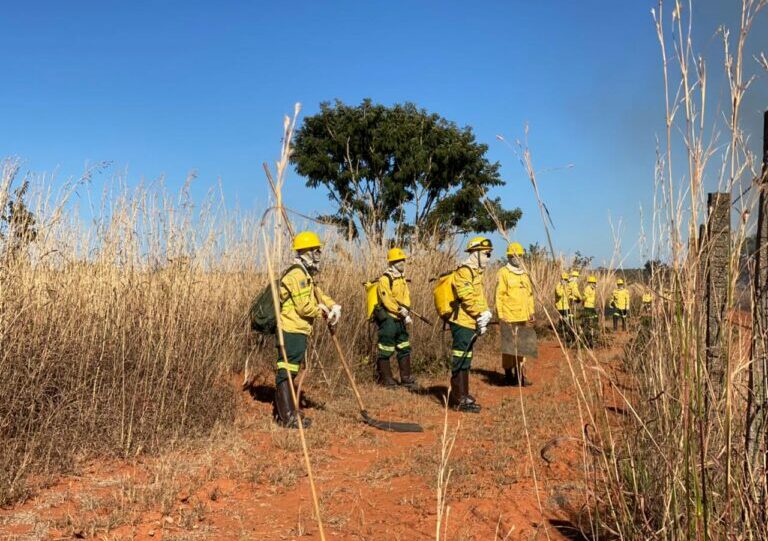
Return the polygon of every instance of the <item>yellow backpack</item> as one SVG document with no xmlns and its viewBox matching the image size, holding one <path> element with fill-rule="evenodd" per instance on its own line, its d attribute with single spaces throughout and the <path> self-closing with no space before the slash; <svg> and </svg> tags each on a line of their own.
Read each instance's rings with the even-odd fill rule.
<svg viewBox="0 0 768 541">
<path fill-rule="evenodd" d="M 371 320 L 373 316 L 374 311 L 378 303 L 378 281 L 367 281 L 362 285 L 364 285 L 366 297 L 366 319 Z"/>
<path fill-rule="evenodd" d="M 454 275 L 455 271 L 451 271 L 443 274 L 436 278 L 436 284 L 433 290 L 433 297 L 436 310 L 440 318 L 446 321 L 453 315 L 457 305 L 458 299 L 455 292 L 454 283 Z"/>
<path fill-rule="evenodd" d="M 378 287 L 379 279 L 375 279 L 367 281 L 363 284 L 364 286 L 366 297 L 366 319 L 371 322 L 374 318 L 374 313 L 378 304 Z M 387 276 L 391 287 L 393 282 L 392 278 L 389 274 L 385 273 L 384 276 Z"/>
</svg>

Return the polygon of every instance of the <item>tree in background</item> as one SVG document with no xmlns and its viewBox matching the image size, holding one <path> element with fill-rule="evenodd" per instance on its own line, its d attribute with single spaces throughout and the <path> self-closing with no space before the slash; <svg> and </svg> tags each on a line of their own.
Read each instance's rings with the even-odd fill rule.
<svg viewBox="0 0 768 541">
<path fill-rule="evenodd" d="M 27 180 L 14 190 L 13 197 L 8 200 L 6 209 L 0 216 L 0 238 L 3 242 L 6 257 L 14 260 L 24 253 L 26 249 L 37 237 L 37 221 L 34 215 L 28 208 L 24 200 L 29 184 Z"/>
<path fill-rule="evenodd" d="M 396 237 L 401 240 L 444 240 L 453 233 L 488 232 L 498 229 L 491 213 L 505 229 L 513 228 L 522 214 L 520 209 L 504 210 L 499 198 L 485 200 L 488 189 L 505 184 L 499 175 L 499 165 L 486 159 L 487 145 L 477 143 L 470 127 L 461 128 L 436 114 L 430 114 L 410 103 L 386 107 L 367 99 L 357 106 L 348 106 L 338 100 L 334 104 L 322 103 L 319 114 L 305 118 L 296 138 L 291 160 L 299 174 L 307 178 L 307 187 L 325 186 L 336 213 L 320 217 L 323 221 L 337 225 L 347 236 L 357 236 L 361 229 L 371 241 L 381 242 L 391 226 Z"/>
</svg>

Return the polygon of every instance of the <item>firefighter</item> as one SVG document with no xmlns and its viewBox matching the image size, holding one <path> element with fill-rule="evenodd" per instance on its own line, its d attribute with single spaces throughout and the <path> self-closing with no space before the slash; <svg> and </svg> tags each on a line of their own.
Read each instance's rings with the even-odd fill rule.
<svg viewBox="0 0 768 541">
<path fill-rule="evenodd" d="M 314 320 L 319 316 L 323 316 L 332 328 L 338 323 L 341 315 L 341 307 L 315 284 L 313 277 L 319 272 L 322 252 L 322 245 L 317 234 L 308 230 L 297 234 L 293 239 L 292 248 L 297 254 L 291 267 L 281 276 L 279 293 L 280 307 L 280 320 L 284 340 L 286 359 L 278 352 L 276 379 L 276 415 L 278 423 L 289 428 L 298 428 L 299 420 L 306 429 L 311 423 L 311 419 L 298 416 L 291 394 L 288 370 L 296 386 L 296 377 L 305 358 L 308 340 L 311 333 Z"/>
<path fill-rule="evenodd" d="M 627 318 L 629 314 L 630 302 L 630 298 L 629 291 L 626 289 L 624 280 L 620 277 L 616 282 L 617 287 L 614 289 L 610 305 L 613 310 L 613 330 L 618 331 L 618 322 L 621 318 L 623 332 L 627 330 Z"/>
<path fill-rule="evenodd" d="M 572 270 L 568 282 L 568 295 L 570 307 L 573 313 L 578 306 L 578 305 L 582 303 L 582 297 L 581 293 L 579 289 L 579 278 L 580 274 L 578 270 Z"/>
<path fill-rule="evenodd" d="M 594 344 L 594 336 L 598 319 L 598 314 L 596 308 L 596 289 L 597 279 L 594 275 L 590 275 L 587 280 L 587 284 L 584 289 L 583 296 L 584 307 L 583 314 L 584 323 L 586 328 L 585 336 L 587 344 L 591 348 Z"/>
<path fill-rule="evenodd" d="M 498 271 L 495 299 L 495 304 L 499 320 L 513 326 L 522 326 L 532 324 L 535 319 L 533 289 L 531 280 L 527 272 L 523 268 L 521 259 L 524 254 L 524 250 L 521 244 L 515 242 L 508 245 L 507 250 L 507 264 Z M 533 383 L 525 377 L 523 370 L 525 357 L 517 355 L 502 354 L 502 364 L 505 375 L 505 384 L 513 386 L 528 386 Z"/>
<path fill-rule="evenodd" d="M 483 286 L 483 273 L 491 257 L 493 247 L 490 239 L 481 236 L 470 239 L 466 248 L 467 257 L 454 273 L 454 284 L 457 301 L 457 306 L 449 321 L 452 338 L 452 370 L 450 403 L 457 411 L 479 413 L 481 409 L 474 397 L 469 394 L 469 372 L 472 360 L 474 342 L 478 336 L 485 334 L 492 315 L 485 297 Z"/>
<path fill-rule="evenodd" d="M 404 275 L 406 256 L 402 249 L 396 247 L 389 250 L 387 255 L 388 267 L 378 281 L 377 288 L 378 304 L 376 308 L 375 320 L 378 326 L 378 350 L 376 366 L 376 382 L 388 388 L 394 388 L 397 384 L 393 377 L 390 361 L 391 356 L 396 354 L 399 366 L 400 384 L 410 390 L 417 390 L 418 386 L 411 373 L 411 349 L 407 327 L 413 322 L 410 313 L 410 292 Z"/>
<path fill-rule="evenodd" d="M 559 326 L 561 334 L 566 342 L 570 342 L 572 331 L 571 313 L 569 299 L 570 294 L 569 279 L 569 274 L 565 272 L 561 274 L 561 279 L 555 288 L 555 306 L 560 316 Z"/>
</svg>

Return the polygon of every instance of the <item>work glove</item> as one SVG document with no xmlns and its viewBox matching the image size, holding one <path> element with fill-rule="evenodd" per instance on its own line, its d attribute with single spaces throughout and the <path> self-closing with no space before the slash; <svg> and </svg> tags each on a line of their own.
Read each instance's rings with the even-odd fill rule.
<svg viewBox="0 0 768 541">
<path fill-rule="evenodd" d="M 403 320 L 406 325 L 409 325 L 413 323 L 413 321 L 410 315 L 406 315 Z"/>
<path fill-rule="evenodd" d="M 492 315 L 491 311 L 487 310 L 483 312 L 482 312 L 477 319 L 477 323 L 479 327 L 487 327 L 491 320 L 492 316 Z"/>
<path fill-rule="evenodd" d="M 479 336 L 483 336 L 487 331 L 487 326 L 481 325 L 482 326 L 478 326 L 477 331 Z"/>
<path fill-rule="evenodd" d="M 400 315 L 403 319 L 409 317 L 410 312 L 408 308 L 403 306 L 401 306 L 398 311 Z"/>
<path fill-rule="evenodd" d="M 331 327 L 337 325 L 340 319 L 341 315 L 341 306 L 335 303 L 330 310 L 328 316 L 328 323 Z"/>
</svg>

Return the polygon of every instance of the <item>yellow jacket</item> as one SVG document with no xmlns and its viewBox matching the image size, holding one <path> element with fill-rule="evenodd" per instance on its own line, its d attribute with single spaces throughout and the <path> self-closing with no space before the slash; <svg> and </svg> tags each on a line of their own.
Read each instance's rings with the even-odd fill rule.
<svg viewBox="0 0 768 541">
<path fill-rule="evenodd" d="M 311 335 L 312 325 L 315 318 L 321 315 L 321 310 L 315 296 L 315 287 L 323 304 L 330 308 L 336 303 L 319 288 L 306 270 L 301 266 L 296 266 L 287 272 L 280 282 L 280 296 L 281 310 L 280 319 L 283 332 Z"/>
<path fill-rule="evenodd" d="M 615 289 L 612 296 L 611 305 L 613 308 L 621 310 L 629 310 L 630 306 L 630 297 L 628 289 L 624 288 L 625 289 Z"/>
<path fill-rule="evenodd" d="M 588 308 L 593 309 L 596 307 L 596 289 L 594 285 L 588 284 L 584 289 L 584 308 Z"/>
<path fill-rule="evenodd" d="M 653 301 L 653 294 L 649 292 L 647 292 L 643 294 L 642 299 L 643 304 L 651 304 Z"/>
<path fill-rule="evenodd" d="M 574 302 L 579 302 L 583 299 L 579 289 L 578 280 L 572 280 L 568 282 L 569 296 L 569 302 L 573 303 Z"/>
<path fill-rule="evenodd" d="M 495 303 L 499 319 L 506 322 L 512 323 L 529 321 L 534 316 L 534 300 L 532 284 L 529 275 L 523 272 L 518 274 L 512 270 L 508 264 L 499 270 L 497 277 L 497 282 L 495 296 Z"/>
<path fill-rule="evenodd" d="M 379 304 L 384 307 L 389 314 L 396 318 L 400 318 L 399 309 L 402 306 L 409 308 L 411 304 L 409 288 L 406 280 L 403 276 L 394 277 L 386 271 L 379 279 L 377 287 L 377 292 Z"/>
<path fill-rule="evenodd" d="M 469 329 L 476 329 L 476 319 L 480 314 L 488 309 L 488 305 L 485 297 L 483 286 L 483 272 L 479 269 L 471 269 L 466 266 L 461 266 L 455 271 L 454 278 L 454 284 L 456 295 L 459 300 L 458 310 L 452 316 L 449 321 Z"/>
<path fill-rule="evenodd" d="M 560 311 L 567 310 L 570 308 L 569 301 L 569 295 L 570 289 L 567 284 L 561 282 L 556 285 L 555 291 L 556 309 Z"/>
</svg>

